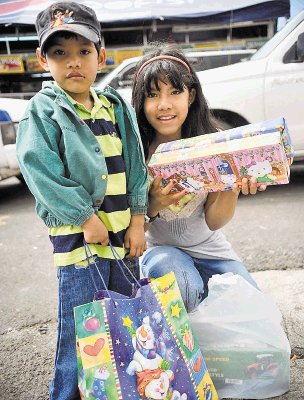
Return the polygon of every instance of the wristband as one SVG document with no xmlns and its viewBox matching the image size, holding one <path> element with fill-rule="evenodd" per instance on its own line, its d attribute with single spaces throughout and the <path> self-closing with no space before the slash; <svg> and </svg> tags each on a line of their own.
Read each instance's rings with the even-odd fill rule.
<svg viewBox="0 0 304 400">
<path fill-rule="evenodd" d="M 156 216 L 152 217 L 150 217 L 147 215 L 144 216 L 145 222 L 146 223 L 151 223 L 156 220 L 159 216 L 159 212 Z"/>
</svg>

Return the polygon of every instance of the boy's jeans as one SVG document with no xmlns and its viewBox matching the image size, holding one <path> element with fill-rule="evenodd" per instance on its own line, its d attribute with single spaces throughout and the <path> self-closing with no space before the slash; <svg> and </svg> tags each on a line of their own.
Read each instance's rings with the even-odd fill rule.
<svg viewBox="0 0 304 400">
<path fill-rule="evenodd" d="M 58 306 L 58 332 L 54 374 L 49 390 L 50 400 L 80 400 L 78 388 L 78 377 L 76 355 L 76 345 L 73 307 L 92 302 L 95 292 L 95 288 L 88 267 L 79 267 L 71 265 L 58 269 L 57 275 L 58 279 L 58 291 L 59 295 Z M 130 296 L 132 291 L 132 286 L 124 277 L 115 261 L 100 258 L 96 258 L 96 262 L 105 282 L 109 289 Z M 95 268 L 92 264 L 91 268 L 95 281 L 99 289 L 105 289 Z"/>
<path fill-rule="evenodd" d="M 178 283 L 185 306 L 188 312 L 193 311 L 208 294 L 208 282 L 212 275 L 230 272 L 240 275 L 256 288 L 258 286 L 244 265 L 240 261 L 217 259 L 200 259 L 192 257 L 183 251 L 172 246 L 159 246 L 148 249 L 140 259 L 141 268 L 144 276 L 154 278 L 162 276 L 172 271 L 174 272 Z"/>
</svg>

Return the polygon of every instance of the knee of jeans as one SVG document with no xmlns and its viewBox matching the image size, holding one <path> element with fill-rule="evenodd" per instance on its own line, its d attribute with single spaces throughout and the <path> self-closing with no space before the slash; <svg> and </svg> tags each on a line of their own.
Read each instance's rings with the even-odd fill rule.
<svg viewBox="0 0 304 400">
<path fill-rule="evenodd" d="M 176 277 L 184 304 L 187 311 L 188 312 L 190 312 L 197 308 L 198 306 L 204 298 L 204 288 L 203 284 L 201 284 L 193 285 L 193 282 L 190 284 L 187 278 L 187 274 L 184 272 L 183 273 Z"/>
<path fill-rule="evenodd" d="M 192 293 L 186 301 L 185 306 L 187 312 L 191 312 L 195 310 L 199 305 L 205 297 L 204 294 L 204 288 L 198 289 L 199 288 L 192 290 Z"/>
</svg>

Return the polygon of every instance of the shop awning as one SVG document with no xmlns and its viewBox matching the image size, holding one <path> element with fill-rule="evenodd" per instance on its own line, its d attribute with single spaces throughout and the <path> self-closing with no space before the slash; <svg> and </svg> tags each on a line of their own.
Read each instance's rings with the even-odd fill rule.
<svg viewBox="0 0 304 400">
<path fill-rule="evenodd" d="M 94 9 L 102 25 L 118 25 L 121 23 L 133 23 L 142 21 L 157 20 L 172 22 L 180 20 L 192 22 L 220 23 L 263 20 L 285 16 L 289 18 L 290 10 L 290 0 L 269 0 L 267 1 L 259 0 L 149 0 L 83 0 L 77 2 L 86 4 Z M 0 24 L 12 23 L 15 24 L 34 24 L 37 13 L 48 6 L 54 3 L 54 1 L 44 0 L 0 0 Z"/>
</svg>

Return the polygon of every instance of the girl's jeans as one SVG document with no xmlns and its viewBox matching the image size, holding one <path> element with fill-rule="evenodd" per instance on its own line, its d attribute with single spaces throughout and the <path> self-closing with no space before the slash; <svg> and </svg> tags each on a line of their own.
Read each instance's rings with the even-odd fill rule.
<svg viewBox="0 0 304 400">
<path fill-rule="evenodd" d="M 96 290 L 95 289 L 88 267 L 77 267 L 77 265 L 70 265 L 58 269 L 57 275 L 58 279 L 58 291 L 59 295 L 58 308 L 58 332 L 54 374 L 49 390 L 50 400 L 80 400 L 78 388 L 78 377 L 76 355 L 76 345 L 73 307 L 92 302 Z M 124 277 L 115 261 L 100 258 L 96 258 L 96 262 L 105 282 L 109 289 L 126 295 L 130 296 L 132 291 L 132 286 Z M 96 283 L 99 289 L 105 289 L 95 267 L 91 265 L 91 269 Z M 136 277 L 136 272 L 132 271 Z"/>
<path fill-rule="evenodd" d="M 240 275 L 253 286 L 257 287 L 256 283 L 244 265 L 240 261 L 217 259 L 200 259 L 192 257 L 180 249 L 170 246 L 157 246 L 147 250 L 141 258 L 140 262 L 143 274 L 146 277 L 156 278 L 164 275 L 172 271 L 174 272 L 178 283 L 185 306 L 188 312 L 193 311 L 208 294 L 208 282 L 211 277 L 216 274 L 222 274 L 228 272 Z"/>
</svg>

